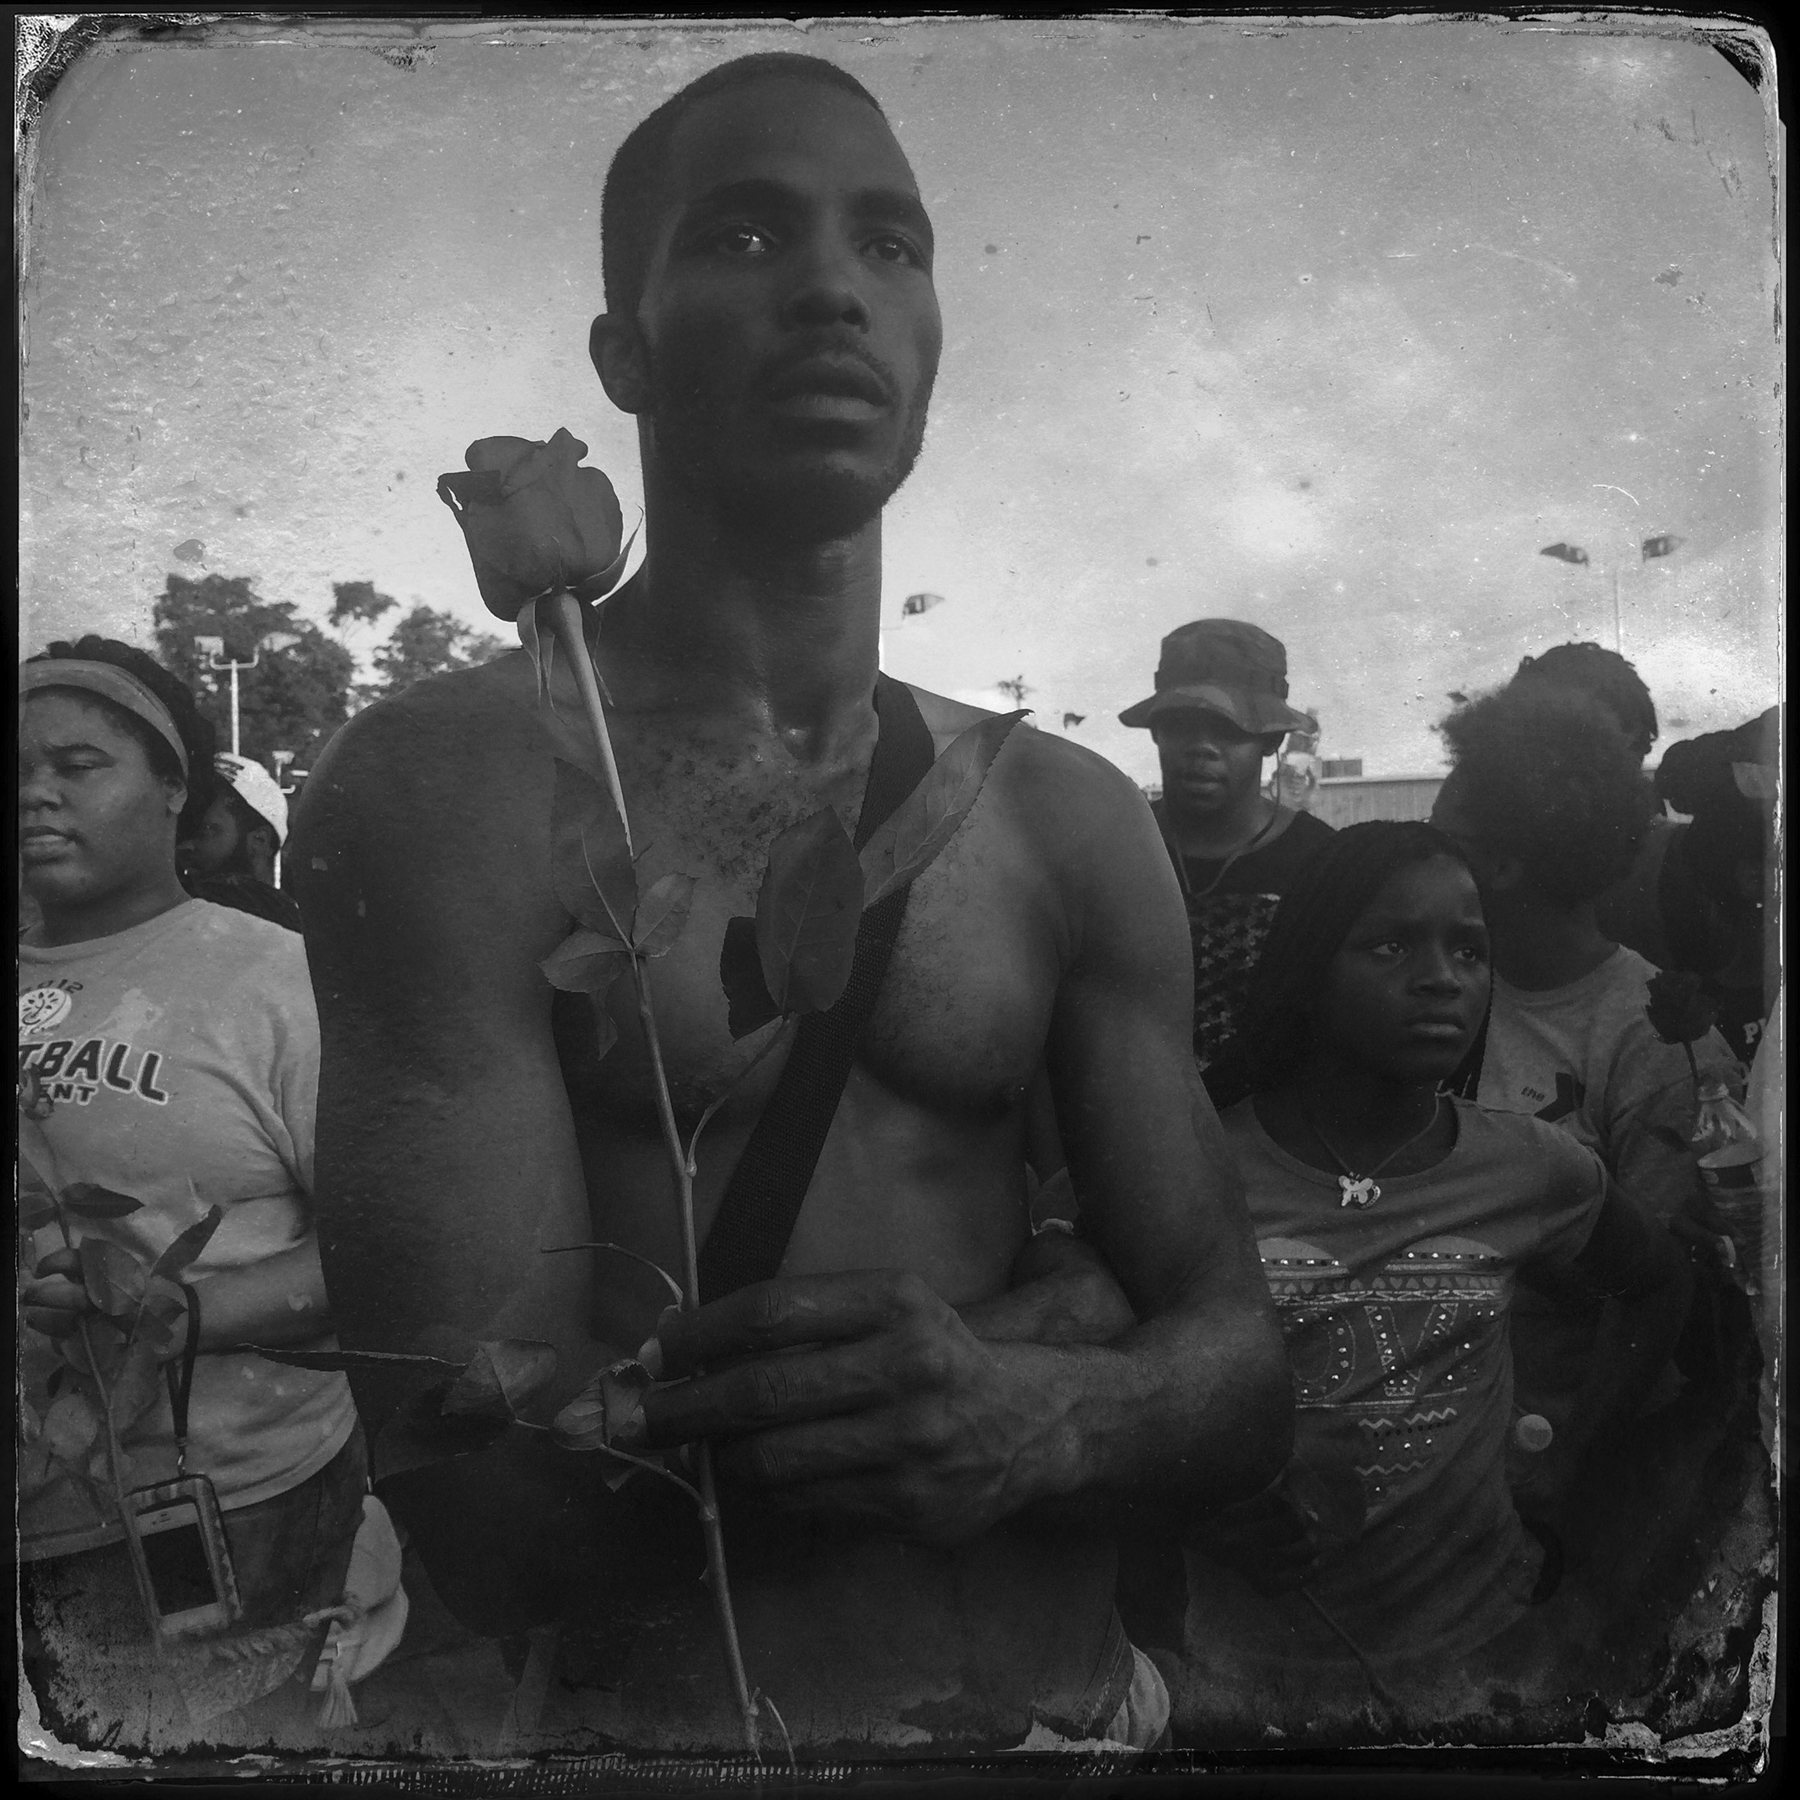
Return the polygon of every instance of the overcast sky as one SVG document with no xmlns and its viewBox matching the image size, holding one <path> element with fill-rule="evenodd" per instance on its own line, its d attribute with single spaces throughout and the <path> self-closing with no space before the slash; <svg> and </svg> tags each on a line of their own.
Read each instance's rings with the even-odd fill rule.
<svg viewBox="0 0 1800 1800">
<path fill-rule="evenodd" d="M 1004 706 L 994 683 L 1022 675 L 1039 715 L 1149 780 L 1155 752 L 1115 714 L 1149 691 L 1161 634 L 1200 615 L 1254 619 L 1288 643 L 1294 698 L 1322 716 L 1325 755 L 1364 757 L 1371 774 L 1435 768 L 1445 693 L 1501 681 L 1524 653 L 1574 636 L 1612 642 L 1612 570 L 1618 568 L 1624 646 L 1651 682 L 1670 738 L 1740 722 L 1777 696 L 1780 420 L 1773 170 L 1762 98 L 1719 52 L 1678 35 L 1590 35 L 1538 25 L 1312 24 L 1275 33 L 1244 21 L 717 27 L 266 25 L 242 19 L 184 41 L 103 45 L 65 76 L 44 115 L 30 240 L 22 475 L 25 647 L 94 627 L 147 643 L 151 603 L 170 569 L 254 575 L 261 592 L 323 618 L 333 580 L 369 579 L 398 599 L 485 619 L 457 530 L 432 488 L 474 437 L 573 430 L 636 508 L 635 434 L 603 399 L 584 349 L 599 304 L 598 196 L 607 159 L 632 122 L 706 66 L 758 48 L 810 49 L 854 70 L 886 107 L 934 217 L 947 344 L 925 455 L 888 517 L 886 618 L 921 589 L 947 598 L 888 638 L 888 667 L 925 686 Z M 1674 556 L 1645 564 L 1637 546 L 1655 532 L 1686 539 Z M 1589 548 L 1586 570 L 1536 554 L 1558 539 Z"/>
</svg>

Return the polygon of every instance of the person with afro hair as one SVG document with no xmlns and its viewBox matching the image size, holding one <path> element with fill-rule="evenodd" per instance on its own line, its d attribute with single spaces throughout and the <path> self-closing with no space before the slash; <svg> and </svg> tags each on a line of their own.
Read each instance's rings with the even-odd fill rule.
<svg viewBox="0 0 1800 1800">
<path fill-rule="evenodd" d="M 1477 1098 L 1483 1106 L 1549 1121 L 1596 1151 L 1620 1189 L 1677 1236 L 1711 1246 L 1718 1228 L 1687 1141 L 1695 1123 L 1699 1082 L 1713 1077 L 1741 1085 L 1741 1072 L 1724 1039 L 1712 1030 L 1690 1047 L 1661 1041 L 1646 1011 L 1654 965 L 1606 936 L 1596 920 L 1596 901 L 1630 869 L 1656 804 L 1636 750 L 1611 711 L 1584 694 L 1551 683 L 1516 683 L 1461 706 L 1441 724 L 1452 765 L 1431 820 L 1466 855 L 1482 885 L 1493 950 L 1493 1001 Z M 1527 1292 L 1514 1311 L 1513 1336 L 1518 1404 L 1563 1432 L 1595 1352 L 1601 1310 L 1587 1300 Z M 1573 1506 L 1565 1434 L 1549 1454 L 1520 1463 L 1521 1506 L 1578 1537 L 1595 1522 L 1594 1509 Z M 1648 1414 L 1675 1401 L 1682 1379 L 1671 1365 L 1641 1409 Z"/>
</svg>

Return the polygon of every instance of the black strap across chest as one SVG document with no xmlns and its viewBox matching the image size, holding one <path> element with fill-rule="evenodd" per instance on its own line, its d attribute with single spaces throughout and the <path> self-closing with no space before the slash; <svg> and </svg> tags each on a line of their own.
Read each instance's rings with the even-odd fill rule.
<svg viewBox="0 0 1800 1800">
<path fill-rule="evenodd" d="M 898 890 L 862 914 L 850 976 L 842 996 L 828 1011 L 803 1016 L 779 1079 L 739 1159 L 698 1259 L 702 1301 L 709 1301 L 777 1274 L 846 1083 L 860 1039 L 873 1010 L 904 916 L 910 887 Z M 879 729 L 854 842 L 859 850 L 928 772 L 934 759 L 934 742 L 908 687 L 881 674 L 873 694 Z"/>
</svg>

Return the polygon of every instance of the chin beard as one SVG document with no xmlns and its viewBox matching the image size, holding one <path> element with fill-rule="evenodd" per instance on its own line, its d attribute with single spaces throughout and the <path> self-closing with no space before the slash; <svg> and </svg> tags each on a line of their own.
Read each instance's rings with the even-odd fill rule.
<svg viewBox="0 0 1800 1800">
<path fill-rule="evenodd" d="M 873 522 L 912 472 L 923 445 L 930 388 L 917 395 L 890 461 L 873 474 L 855 474 L 827 469 L 782 475 L 764 464 L 733 461 L 719 453 L 727 435 L 712 409 L 703 405 L 661 404 L 655 411 L 655 440 L 659 461 L 683 492 L 707 506 L 734 535 L 783 547 L 796 548 L 842 540 Z"/>
</svg>

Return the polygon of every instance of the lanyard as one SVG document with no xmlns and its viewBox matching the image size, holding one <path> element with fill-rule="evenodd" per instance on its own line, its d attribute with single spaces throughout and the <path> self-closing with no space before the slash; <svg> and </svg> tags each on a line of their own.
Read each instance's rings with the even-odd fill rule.
<svg viewBox="0 0 1800 1800">
<path fill-rule="evenodd" d="M 185 1478 L 189 1409 L 200 1325 L 199 1301 L 192 1284 L 180 1283 L 188 1308 L 188 1327 L 178 1375 L 174 1361 L 163 1366 L 169 1392 L 176 1450 L 177 1476 Z"/>
</svg>

